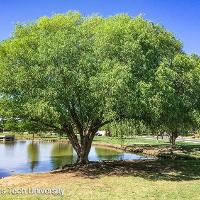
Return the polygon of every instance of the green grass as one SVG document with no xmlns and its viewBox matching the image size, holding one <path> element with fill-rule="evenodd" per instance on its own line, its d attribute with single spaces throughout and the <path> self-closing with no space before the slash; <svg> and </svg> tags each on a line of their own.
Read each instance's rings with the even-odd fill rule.
<svg viewBox="0 0 200 200">
<path fill-rule="evenodd" d="M 111 144 L 120 145 L 145 145 L 158 146 L 162 146 L 169 145 L 169 141 L 165 139 L 164 140 L 159 138 L 159 140 L 158 141 L 155 137 L 153 138 L 148 138 L 136 135 L 131 138 L 127 139 L 122 139 L 115 137 L 97 136 L 96 137 L 95 135 L 94 142 Z M 35 134 L 35 139 L 48 140 L 59 140 L 61 139 L 64 140 L 68 138 L 65 136 L 60 137 L 56 134 L 46 133 L 42 133 L 44 134 Z M 33 137 L 33 135 L 32 134 L 24 133 L 12 133 L 8 132 L 3 134 L 14 135 L 15 135 L 16 139 L 32 139 Z M 200 144 L 200 143 L 184 142 L 178 142 L 177 140 L 177 146 L 186 146 L 190 145 L 199 146 Z"/>
<path fill-rule="evenodd" d="M 122 139 L 113 137 L 97 136 L 94 138 L 94 142 L 105 143 L 109 144 L 124 145 L 155 145 L 157 146 L 162 145 L 169 145 L 169 142 L 166 140 L 160 140 L 162 139 L 156 140 L 156 138 L 146 138 L 138 136 L 128 139 Z"/>
<path fill-rule="evenodd" d="M 200 161 L 149 161 L 147 162 L 140 162 L 125 164 L 124 163 L 115 165 L 109 164 L 101 167 L 88 167 L 81 169 L 64 173 L 31 175 L 23 175 L 15 177 L 11 177 L 6 180 L 0 181 L 1 189 L 13 179 L 12 187 L 22 188 L 27 187 L 52 188 L 60 188 L 64 189 L 64 197 L 56 197 L 45 195 L 25 195 L 27 196 L 19 195 L 0 195 L 0 199 L 4 200 L 13 199 L 47 199 L 84 200 L 141 200 L 145 199 L 150 200 L 198 200 L 200 196 L 200 192 L 199 188 L 200 182 Z"/>
<path fill-rule="evenodd" d="M 167 148 L 171 146 L 167 140 L 156 140 L 156 138 L 151 138 L 137 137 L 129 139 L 126 139 L 122 141 L 120 139 L 109 137 L 96 136 L 94 140 L 94 143 L 98 143 L 115 145 L 122 146 L 120 145 L 129 146 L 129 148 L 145 148 L 147 147 L 153 150 L 156 149 L 169 149 Z M 171 159 L 171 158 L 176 159 L 190 159 L 188 160 L 196 159 L 200 159 L 200 143 L 184 142 L 177 142 L 176 144 L 177 148 L 173 151 L 172 155 L 171 152 L 164 152 L 160 154 L 159 155 L 160 158 Z"/>
<path fill-rule="evenodd" d="M 49 140 L 66 140 L 66 136 L 60 137 L 58 135 L 54 134 L 53 135 L 49 133 L 44 133 L 46 134 L 42 133 L 44 134 L 36 134 L 34 135 L 34 139 L 37 139 L 35 140 L 39 139 L 44 141 Z M 6 133 L 1 133 L 1 135 L 15 135 L 15 138 L 21 140 L 19 139 L 23 139 L 32 140 L 33 138 L 33 134 L 29 133 L 16 133 L 4 132 Z"/>
<path fill-rule="evenodd" d="M 122 139 L 115 137 L 114 137 L 97 136 L 94 138 L 94 142 L 105 143 L 111 144 L 126 145 L 143 145 L 160 146 L 168 146 L 170 145 L 169 140 L 165 139 L 161 139 L 157 140 L 154 136 L 154 138 L 148 138 L 140 136 L 135 136 L 132 138 L 126 139 Z M 185 147 L 190 146 L 200 146 L 200 143 L 186 142 L 177 141 L 176 144 L 176 145 L 180 147 L 181 146 Z"/>
</svg>

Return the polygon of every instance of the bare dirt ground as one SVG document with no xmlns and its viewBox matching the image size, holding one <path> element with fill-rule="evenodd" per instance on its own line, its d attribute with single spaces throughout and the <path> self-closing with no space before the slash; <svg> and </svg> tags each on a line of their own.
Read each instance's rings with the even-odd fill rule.
<svg viewBox="0 0 200 200">
<path fill-rule="evenodd" d="M 39 174 L 29 174 L 17 175 L 4 178 L 0 180 L 0 187 L 34 187 L 44 187 L 54 183 L 55 181 L 61 183 L 65 181 L 66 179 L 69 180 L 73 178 L 74 178 L 73 174 L 67 173 L 51 174 L 53 173 L 43 173 Z"/>
</svg>

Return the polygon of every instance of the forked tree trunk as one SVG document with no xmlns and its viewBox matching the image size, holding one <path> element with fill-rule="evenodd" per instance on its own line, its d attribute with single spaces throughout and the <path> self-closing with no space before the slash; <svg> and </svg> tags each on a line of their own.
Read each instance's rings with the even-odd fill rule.
<svg viewBox="0 0 200 200">
<path fill-rule="evenodd" d="M 69 111 L 71 115 L 72 120 L 80 136 L 80 141 L 79 141 L 77 136 L 74 131 L 74 127 L 70 124 L 66 124 L 63 126 L 63 130 L 67 133 L 68 138 L 77 154 L 78 158 L 76 163 L 81 164 L 85 164 L 89 162 L 88 157 L 91 147 L 92 142 L 95 135 L 95 134 L 99 128 L 111 122 L 112 121 L 104 121 L 103 123 L 103 119 L 98 117 L 94 119 L 90 122 L 90 126 L 87 129 L 87 130 L 83 128 L 83 126 L 80 121 L 78 115 L 76 114 L 76 110 L 74 105 L 72 103 L 71 107 L 69 104 Z"/>
<path fill-rule="evenodd" d="M 77 159 L 76 164 L 85 164 L 89 163 L 89 161 L 88 157 L 90 149 L 88 151 L 86 149 L 82 150 L 82 151 L 77 153 L 78 158 Z"/>
<path fill-rule="evenodd" d="M 95 135 L 95 133 L 88 133 L 88 134 L 81 137 L 81 147 L 79 152 L 77 152 L 78 157 L 77 162 L 77 163 L 81 164 L 85 164 L 89 162 L 88 156 L 90 151 L 93 139 Z"/>
<path fill-rule="evenodd" d="M 68 137 L 73 147 L 77 154 L 77 159 L 76 164 L 83 164 L 83 165 L 88 163 L 89 161 L 88 157 L 91 147 L 92 142 L 95 135 L 95 133 L 89 133 L 91 134 L 87 133 L 89 134 L 83 135 L 81 136 L 80 141 L 79 143 L 77 136 L 74 134 L 72 134 L 68 135 Z"/>
</svg>

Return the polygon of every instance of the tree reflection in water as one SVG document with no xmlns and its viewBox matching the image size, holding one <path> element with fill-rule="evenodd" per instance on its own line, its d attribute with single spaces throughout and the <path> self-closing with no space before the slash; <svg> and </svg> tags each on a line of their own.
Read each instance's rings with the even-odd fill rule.
<svg viewBox="0 0 200 200">
<path fill-rule="evenodd" d="M 7 142 L 3 143 L 5 147 L 6 153 L 7 154 L 11 153 L 12 154 L 13 154 L 16 144 L 16 142 L 14 141 L 10 141 L 12 142 Z"/>
<path fill-rule="evenodd" d="M 69 144 L 55 143 L 52 148 L 51 155 L 51 162 L 53 166 L 53 169 L 57 169 L 67 164 L 71 164 L 75 162 L 76 159 L 74 154 L 73 153 L 73 149 L 71 145 Z"/>
<path fill-rule="evenodd" d="M 98 158 L 98 160 L 119 160 L 121 159 L 123 155 L 122 152 L 114 149 L 109 148 L 97 147 L 96 145 L 95 150 L 96 155 Z"/>
<path fill-rule="evenodd" d="M 38 143 L 31 142 L 30 145 L 29 143 L 27 147 L 28 161 L 30 164 L 31 171 L 34 172 L 35 167 L 37 166 L 39 162 L 38 163 L 39 157 L 39 147 Z"/>
</svg>

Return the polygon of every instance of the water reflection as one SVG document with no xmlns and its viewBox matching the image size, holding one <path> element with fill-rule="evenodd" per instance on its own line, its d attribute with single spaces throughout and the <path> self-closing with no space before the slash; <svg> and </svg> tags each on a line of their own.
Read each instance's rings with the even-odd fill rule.
<svg viewBox="0 0 200 200">
<path fill-rule="evenodd" d="M 10 176 L 12 175 L 12 173 L 4 169 L 1 169 L 0 167 L 0 178 Z"/>
<path fill-rule="evenodd" d="M 95 152 L 98 158 L 98 160 L 120 160 L 123 153 L 120 151 L 118 151 L 114 149 L 109 148 L 95 147 Z"/>
<path fill-rule="evenodd" d="M 5 142 L 4 145 L 5 145 L 5 149 L 6 153 L 13 153 L 14 150 L 16 145 L 16 142 L 11 141 L 13 142 L 8 141 L 10 142 Z"/>
<path fill-rule="evenodd" d="M 71 164 L 74 163 L 75 159 L 75 155 L 73 153 L 73 149 L 71 145 L 67 144 L 59 143 L 55 143 L 57 144 L 53 144 L 51 152 L 51 160 L 53 167 L 53 169 L 56 169 L 61 167 L 67 164 Z"/>
<path fill-rule="evenodd" d="M 30 168 L 32 172 L 33 172 L 36 167 L 39 163 L 38 160 L 39 162 L 39 152 L 40 154 L 39 150 L 39 146 L 38 143 L 30 142 L 32 143 L 28 144 L 27 148 L 28 162 L 30 164 Z"/>
<path fill-rule="evenodd" d="M 27 141 L 16 141 L 18 142 L 0 143 L 0 177 L 4 177 L 13 174 L 23 173 L 38 172 L 44 172 L 59 168 L 64 165 L 74 163 L 77 157 L 75 152 L 70 144 L 56 143 L 47 143 Z M 91 151 L 88 158 L 92 161 L 105 160 L 117 160 L 121 159 L 128 160 L 148 159 L 148 158 L 134 154 L 124 152 L 109 148 L 105 148 L 96 146 L 92 146 Z"/>
</svg>

